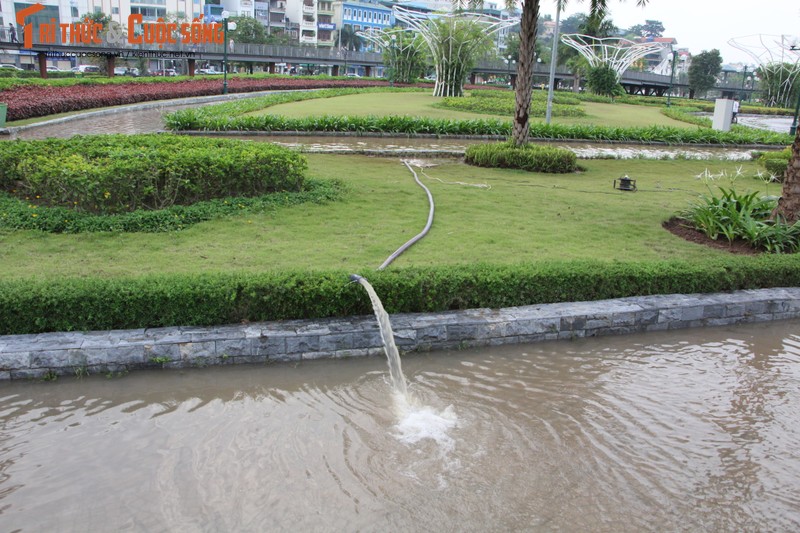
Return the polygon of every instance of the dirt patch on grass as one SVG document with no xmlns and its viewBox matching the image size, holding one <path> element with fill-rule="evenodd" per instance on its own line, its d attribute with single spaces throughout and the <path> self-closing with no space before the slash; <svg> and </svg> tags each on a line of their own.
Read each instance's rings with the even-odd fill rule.
<svg viewBox="0 0 800 533">
<path fill-rule="evenodd" d="M 693 243 L 704 245 L 715 249 L 727 251 L 734 254 L 745 255 L 756 255 L 760 252 L 753 248 L 747 243 L 741 239 L 737 239 L 730 243 L 723 238 L 716 240 L 710 238 L 700 231 L 693 228 L 680 219 L 674 217 L 663 223 L 663 227 L 675 235 Z"/>
</svg>

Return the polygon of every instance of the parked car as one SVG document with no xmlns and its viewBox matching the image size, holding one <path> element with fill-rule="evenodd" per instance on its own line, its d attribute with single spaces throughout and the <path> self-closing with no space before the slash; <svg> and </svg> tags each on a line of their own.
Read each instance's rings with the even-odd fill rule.
<svg viewBox="0 0 800 533">
<path fill-rule="evenodd" d="M 158 70 L 153 73 L 156 76 L 161 76 L 172 77 L 177 76 L 177 72 L 173 69 L 164 69 L 162 70 Z"/>
<path fill-rule="evenodd" d="M 101 71 L 100 67 L 93 65 L 79 65 L 71 69 L 72 72 L 81 73 L 100 73 Z"/>
<path fill-rule="evenodd" d="M 126 67 L 115 67 L 114 70 L 114 75 L 117 76 L 126 75 L 128 70 Z"/>
<path fill-rule="evenodd" d="M 62 70 L 57 67 L 53 66 L 49 66 L 45 68 L 47 72 L 62 72 Z"/>
<path fill-rule="evenodd" d="M 25 69 L 20 68 L 15 65 L 11 64 L 0 64 L 0 69 L 6 69 L 19 71 L 23 71 Z"/>
<path fill-rule="evenodd" d="M 203 68 L 197 70 L 198 75 L 199 74 L 208 75 L 221 75 L 224 73 L 223 72 L 215 70 L 214 68 Z"/>
<path fill-rule="evenodd" d="M 358 78 L 362 77 L 359 74 L 355 73 L 346 73 L 345 76 L 347 77 Z"/>
</svg>

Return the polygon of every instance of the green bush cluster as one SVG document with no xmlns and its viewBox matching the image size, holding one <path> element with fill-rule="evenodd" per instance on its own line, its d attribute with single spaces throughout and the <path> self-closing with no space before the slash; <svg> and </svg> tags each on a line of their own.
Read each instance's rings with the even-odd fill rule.
<svg viewBox="0 0 800 533">
<path fill-rule="evenodd" d="M 734 190 L 719 187 L 719 193 L 713 192 L 703 196 L 680 217 L 714 240 L 722 236 L 730 242 L 740 238 L 755 248 L 771 253 L 793 253 L 800 249 L 800 222 L 790 225 L 780 219 L 772 220 L 770 215 L 777 204 L 777 198 L 768 196 L 761 196 L 759 192 L 738 193 Z"/>
<path fill-rule="evenodd" d="M 16 334 L 54 331 L 97 330 L 185 325 L 206 326 L 239 322 L 363 315 L 372 313 L 369 300 L 361 287 L 348 282 L 348 271 L 324 272 L 281 272 L 143 277 L 130 279 L 64 279 L 49 281 L 0 281 L 0 334 Z M 404 269 L 376 272 L 367 275 L 390 313 L 439 311 L 474 308 L 496 308 L 567 301 L 583 301 L 656 294 L 715 292 L 770 287 L 800 285 L 800 270 L 795 257 L 787 255 L 752 258 L 732 257 L 699 262 L 622 263 L 616 262 L 560 262 L 507 266 L 477 265 Z"/>
<path fill-rule="evenodd" d="M 252 197 L 278 191 L 297 191 L 301 189 L 307 164 L 305 157 L 293 150 L 266 143 L 251 143 L 233 140 L 167 135 L 111 135 L 0 143 L 0 189 L 37 206 L 62 207 L 89 213 L 112 214 L 148 209 L 163 209 L 176 205 L 189 205 L 200 201 L 228 197 Z"/>
<path fill-rule="evenodd" d="M 109 215 L 82 212 L 62 207 L 41 207 L 0 192 L 0 229 L 17 230 L 35 230 L 56 233 L 112 232 L 145 232 L 150 233 L 182 230 L 196 223 L 227 216 L 270 211 L 278 208 L 291 206 L 306 202 L 323 203 L 340 199 L 347 192 L 344 184 L 338 181 L 306 179 L 302 191 L 271 193 L 255 197 L 222 198 L 198 202 L 188 206 L 176 205 L 162 210 L 148 210 L 142 209 L 131 212 Z"/>
<path fill-rule="evenodd" d="M 789 162 L 791 158 L 791 147 L 788 147 L 782 151 L 770 152 L 766 152 L 761 155 L 758 160 L 765 168 L 770 175 L 775 176 L 778 180 L 782 181 L 787 170 Z"/>
<path fill-rule="evenodd" d="M 467 147 L 465 154 L 465 163 L 476 166 L 495 168 L 509 168 L 525 170 L 530 172 L 563 173 L 575 172 L 578 168 L 576 154 L 568 149 L 530 144 L 522 146 L 515 146 L 509 143 L 494 143 L 492 144 L 477 144 Z"/>
<path fill-rule="evenodd" d="M 476 97 L 447 97 L 436 103 L 433 107 L 479 113 L 506 116 L 514 115 L 515 103 L 514 98 L 484 97 Z M 576 104 L 553 104 L 551 111 L 553 116 L 568 117 L 581 117 L 586 116 L 585 110 L 578 106 L 580 102 L 576 101 Z M 544 117 L 546 113 L 546 102 L 539 100 L 532 100 L 529 114 L 533 117 Z"/>
</svg>

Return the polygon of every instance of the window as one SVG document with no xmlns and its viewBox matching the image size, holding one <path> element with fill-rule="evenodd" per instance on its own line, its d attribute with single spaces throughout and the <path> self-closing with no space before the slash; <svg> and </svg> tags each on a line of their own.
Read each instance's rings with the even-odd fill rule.
<svg viewBox="0 0 800 533">
<path fill-rule="evenodd" d="M 112 14 L 114 14 L 118 15 L 119 13 L 119 7 L 112 7 Z"/>
</svg>

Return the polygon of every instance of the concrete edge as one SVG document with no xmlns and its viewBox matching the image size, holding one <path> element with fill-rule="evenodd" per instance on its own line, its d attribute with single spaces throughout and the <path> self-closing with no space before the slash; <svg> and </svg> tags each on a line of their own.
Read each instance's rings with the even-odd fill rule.
<svg viewBox="0 0 800 533">
<path fill-rule="evenodd" d="M 0 336 L 0 380 L 38 379 L 67 374 L 83 375 L 127 371 L 150 367 L 181 368 L 244 363 L 255 364 L 378 355 L 384 353 L 376 320 L 371 315 L 317 320 L 297 320 L 208 327 L 172 327 L 114 331 L 70 332 Z M 404 352 L 528 343 L 543 341 L 781 320 L 800 318 L 800 287 L 737 291 L 729 293 L 657 295 L 598 301 L 557 303 L 500 309 L 475 309 L 437 313 L 392 315 L 391 319 L 397 346 Z"/>
</svg>

